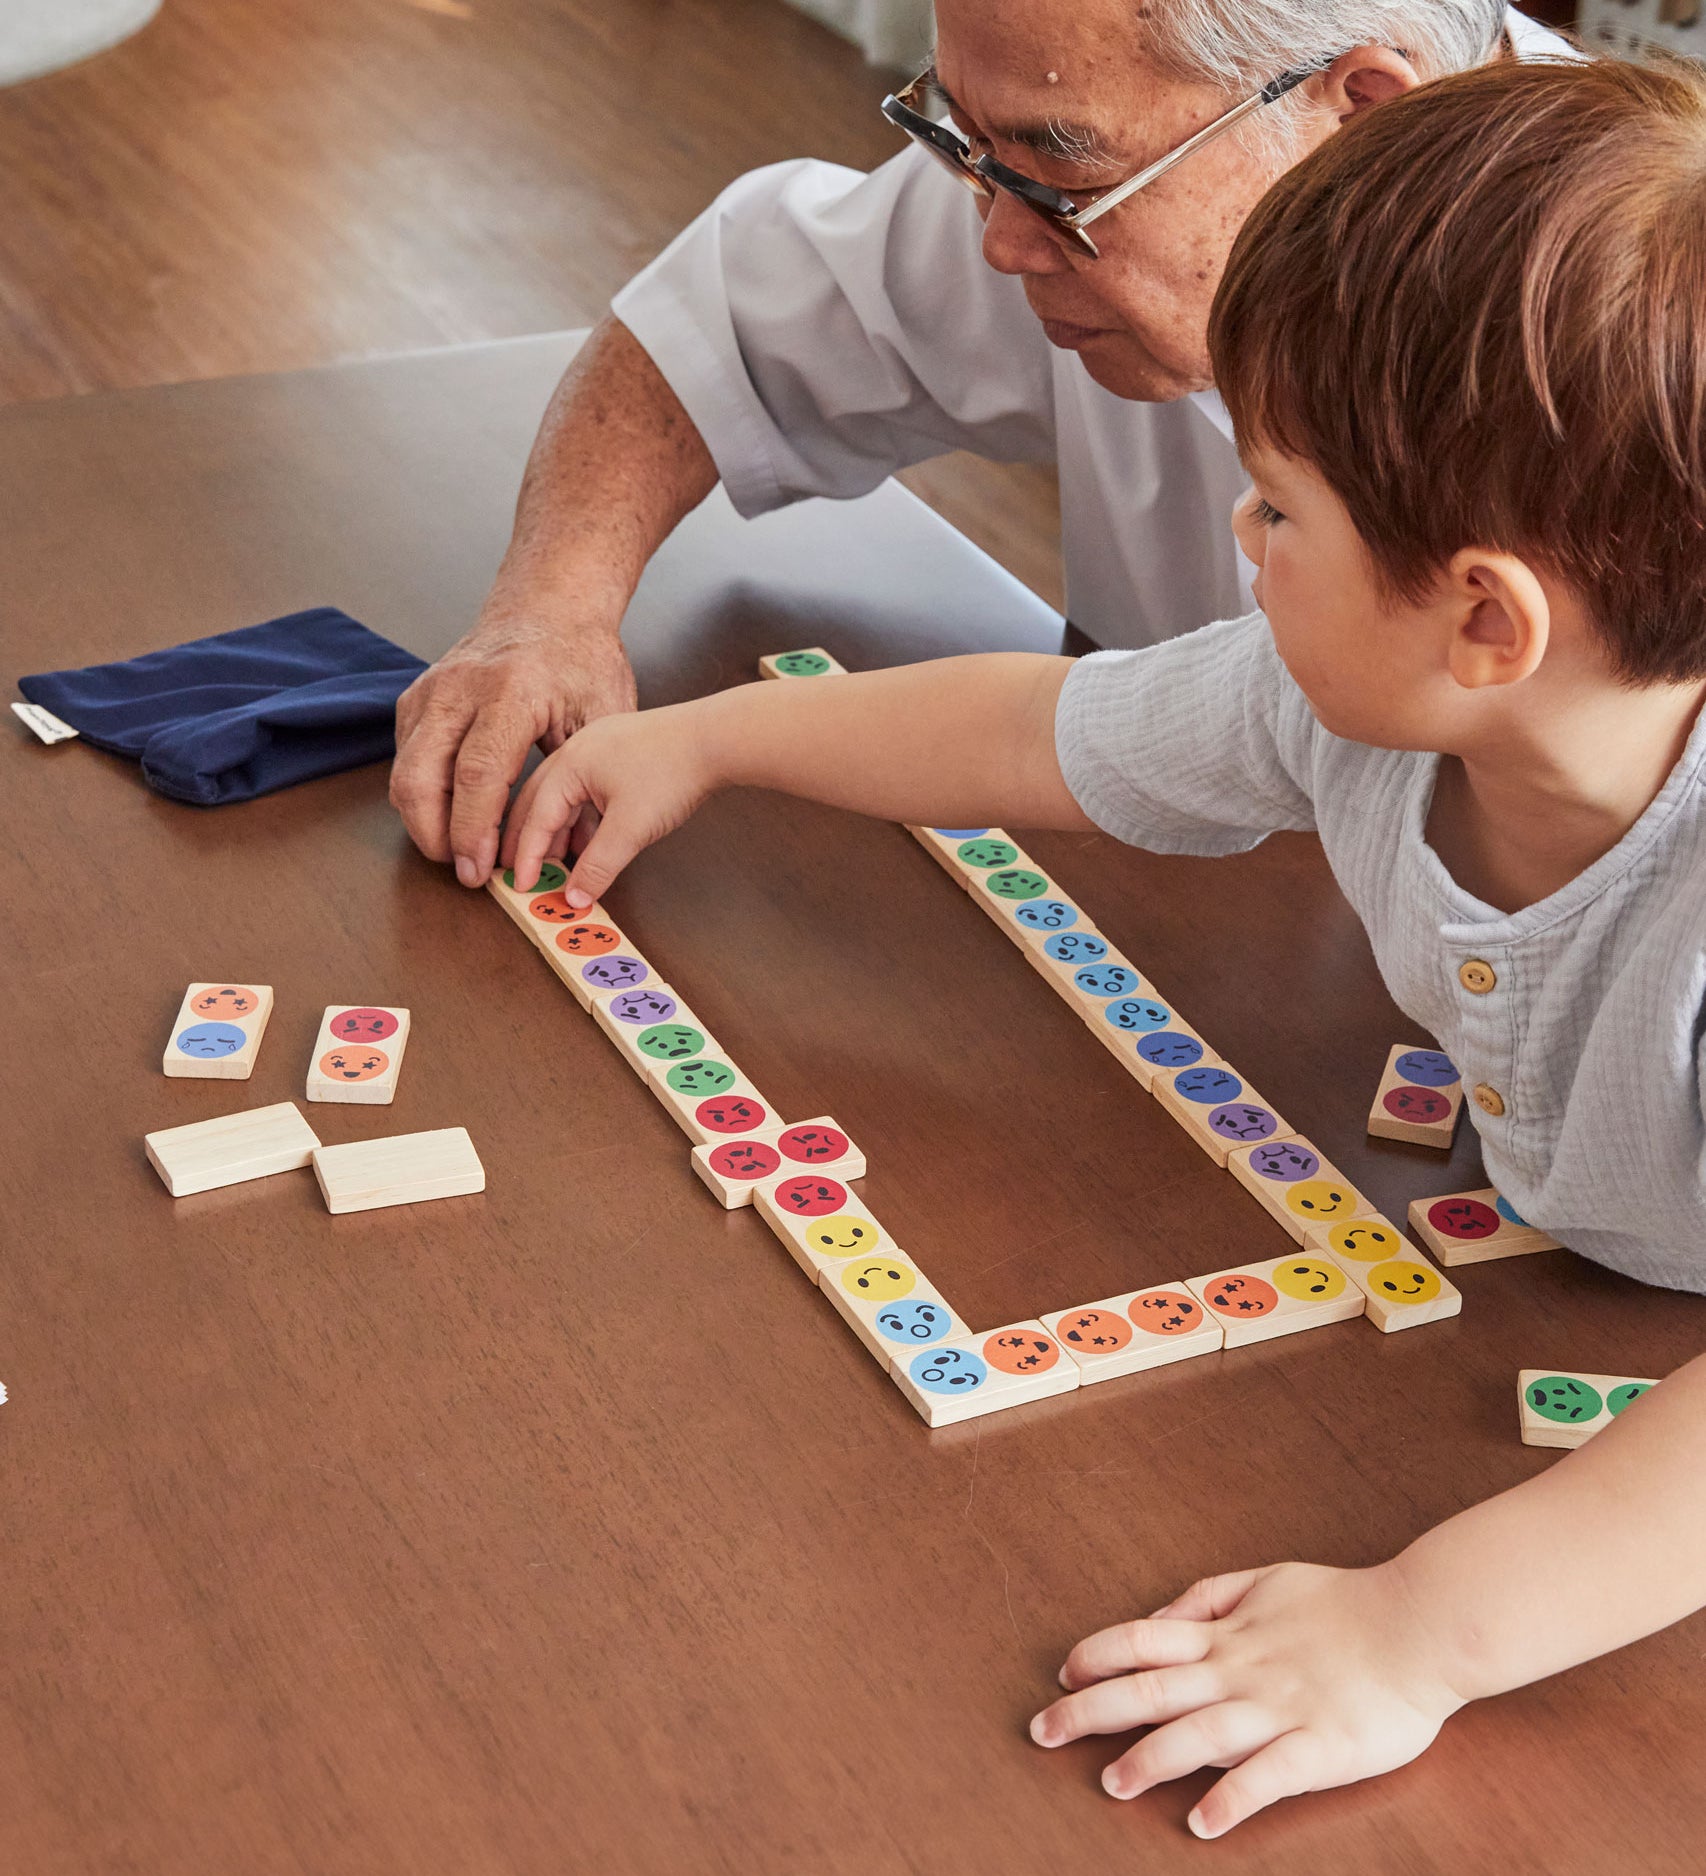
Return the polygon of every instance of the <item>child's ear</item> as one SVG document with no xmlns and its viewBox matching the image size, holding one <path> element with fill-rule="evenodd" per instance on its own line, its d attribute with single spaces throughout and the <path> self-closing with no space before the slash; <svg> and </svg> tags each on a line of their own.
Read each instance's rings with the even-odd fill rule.
<svg viewBox="0 0 1706 1876">
<path fill-rule="evenodd" d="M 1452 558 L 1446 575 L 1454 621 L 1447 661 L 1452 676 L 1460 687 L 1471 690 L 1519 682 L 1535 673 L 1545 656 L 1551 638 L 1551 607 L 1543 584 L 1527 563 L 1512 554 L 1486 549 L 1464 549 Z"/>
</svg>

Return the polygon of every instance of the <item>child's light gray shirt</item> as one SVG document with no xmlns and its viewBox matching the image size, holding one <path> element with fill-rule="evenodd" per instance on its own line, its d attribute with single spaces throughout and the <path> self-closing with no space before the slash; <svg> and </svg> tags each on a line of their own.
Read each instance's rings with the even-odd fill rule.
<svg viewBox="0 0 1706 1876">
<path fill-rule="evenodd" d="M 1470 1088 L 1486 1083 L 1504 1101 L 1497 1118 L 1465 1104 L 1480 1136 L 1489 1179 L 1524 1217 L 1589 1257 L 1648 1283 L 1706 1292 L 1706 1128 L 1701 1107 L 1706 1020 L 1706 712 L 1659 795 L 1614 849 L 1549 898 L 1506 916 L 1457 886 L 1423 836 L 1439 757 L 1350 743 L 1322 728 L 1278 656 L 1260 613 L 1139 651 L 1099 653 L 1081 660 L 1067 676 L 1056 718 L 1057 751 L 1067 783 L 1086 813 L 1115 838 L 1159 852 L 1217 856 L 1250 849 L 1275 830 L 1316 830 L 1340 887 L 1367 928 L 1381 973 L 1398 1006 L 1437 1037 Z"/>
</svg>

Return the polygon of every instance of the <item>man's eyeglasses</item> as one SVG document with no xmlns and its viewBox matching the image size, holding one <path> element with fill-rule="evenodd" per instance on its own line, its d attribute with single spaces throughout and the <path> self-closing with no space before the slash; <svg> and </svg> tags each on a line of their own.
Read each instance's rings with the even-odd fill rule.
<svg viewBox="0 0 1706 1876">
<path fill-rule="evenodd" d="M 1040 218 L 1073 252 L 1099 259 L 1099 250 L 1086 230 L 1090 224 L 1162 176 L 1206 144 L 1222 136 L 1258 110 L 1278 100 L 1322 68 L 1317 62 L 1277 77 L 1131 177 L 1119 183 L 1081 195 L 1080 199 L 1021 175 L 987 154 L 973 161 L 968 140 L 950 124 L 941 122 L 919 106 L 932 104 L 939 114 L 945 104 L 932 66 L 899 93 L 884 97 L 882 113 L 981 198 L 993 199 L 997 190 L 1007 193 Z"/>
</svg>

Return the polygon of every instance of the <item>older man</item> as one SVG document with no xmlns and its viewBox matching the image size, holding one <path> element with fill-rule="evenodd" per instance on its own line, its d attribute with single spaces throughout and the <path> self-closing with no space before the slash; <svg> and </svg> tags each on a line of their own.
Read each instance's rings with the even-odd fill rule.
<svg viewBox="0 0 1706 1876">
<path fill-rule="evenodd" d="M 646 562 L 676 524 L 721 481 L 748 516 L 809 496 L 854 497 L 906 465 L 958 447 L 1001 459 L 1059 463 L 1068 607 L 1075 626 L 1104 647 L 1146 643 L 1248 609 L 1246 576 L 1226 520 L 1243 478 L 1206 360 L 1206 316 L 1233 236 L 1268 184 L 1353 114 L 1432 77 L 1500 56 L 1563 53 L 1562 43 L 1494 0 L 937 0 L 938 49 L 933 72 L 884 107 L 910 146 L 870 176 L 812 160 L 781 164 L 739 179 L 620 295 L 553 397 L 526 473 L 513 540 L 476 627 L 400 700 L 392 797 L 419 847 L 475 887 L 492 869 L 506 797 L 532 743 L 554 748 L 584 722 L 635 703 L 619 623 Z"/>
</svg>

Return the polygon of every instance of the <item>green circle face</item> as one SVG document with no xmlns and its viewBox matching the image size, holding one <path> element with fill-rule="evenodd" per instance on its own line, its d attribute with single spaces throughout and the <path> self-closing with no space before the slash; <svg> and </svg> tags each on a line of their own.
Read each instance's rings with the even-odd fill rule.
<svg viewBox="0 0 1706 1876">
<path fill-rule="evenodd" d="M 957 856 L 963 863 L 980 868 L 1010 867 L 1018 857 L 1018 850 L 1007 842 L 985 838 L 974 838 L 961 843 L 957 850 Z"/>
<path fill-rule="evenodd" d="M 700 1054 L 707 1046 L 707 1038 L 696 1028 L 686 1025 L 662 1023 L 649 1026 L 637 1037 L 637 1046 L 643 1054 L 657 1060 L 678 1061 Z"/>
<path fill-rule="evenodd" d="M 707 1096 L 721 1093 L 733 1086 L 736 1080 L 736 1072 L 725 1063 L 701 1059 L 682 1063 L 668 1071 L 666 1081 L 673 1090 L 686 1095 Z"/>
<path fill-rule="evenodd" d="M 1605 1406 L 1598 1391 L 1578 1378 L 1553 1374 L 1528 1383 L 1527 1400 L 1530 1408 L 1547 1420 L 1569 1424 L 1585 1423 L 1596 1418 Z"/>
<path fill-rule="evenodd" d="M 1048 890 L 1048 882 L 1043 876 L 1025 869 L 1011 868 L 989 874 L 988 884 L 990 891 L 1002 898 L 1017 901 L 1042 897 Z"/>
<path fill-rule="evenodd" d="M 538 882 L 528 890 L 529 896 L 559 891 L 566 885 L 567 873 L 559 864 L 546 860 L 541 866 Z M 514 869 L 506 869 L 502 876 L 504 885 L 512 891 L 517 890 Z"/>
<path fill-rule="evenodd" d="M 1606 1398 L 1606 1407 L 1614 1418 L 1636 1399 L 1650 1390 L 1652 1383 L 1631 1382 L 1610 1390 Z"/>
<path fill-rule="evenodd" d="M 821 654 L 810 651 L 796 651 L 779 655 L 773 660 L 778 673 L 789 676 L 808 676 L 823 675 L 830 670 L 830 661 Z"/>
</svg>

